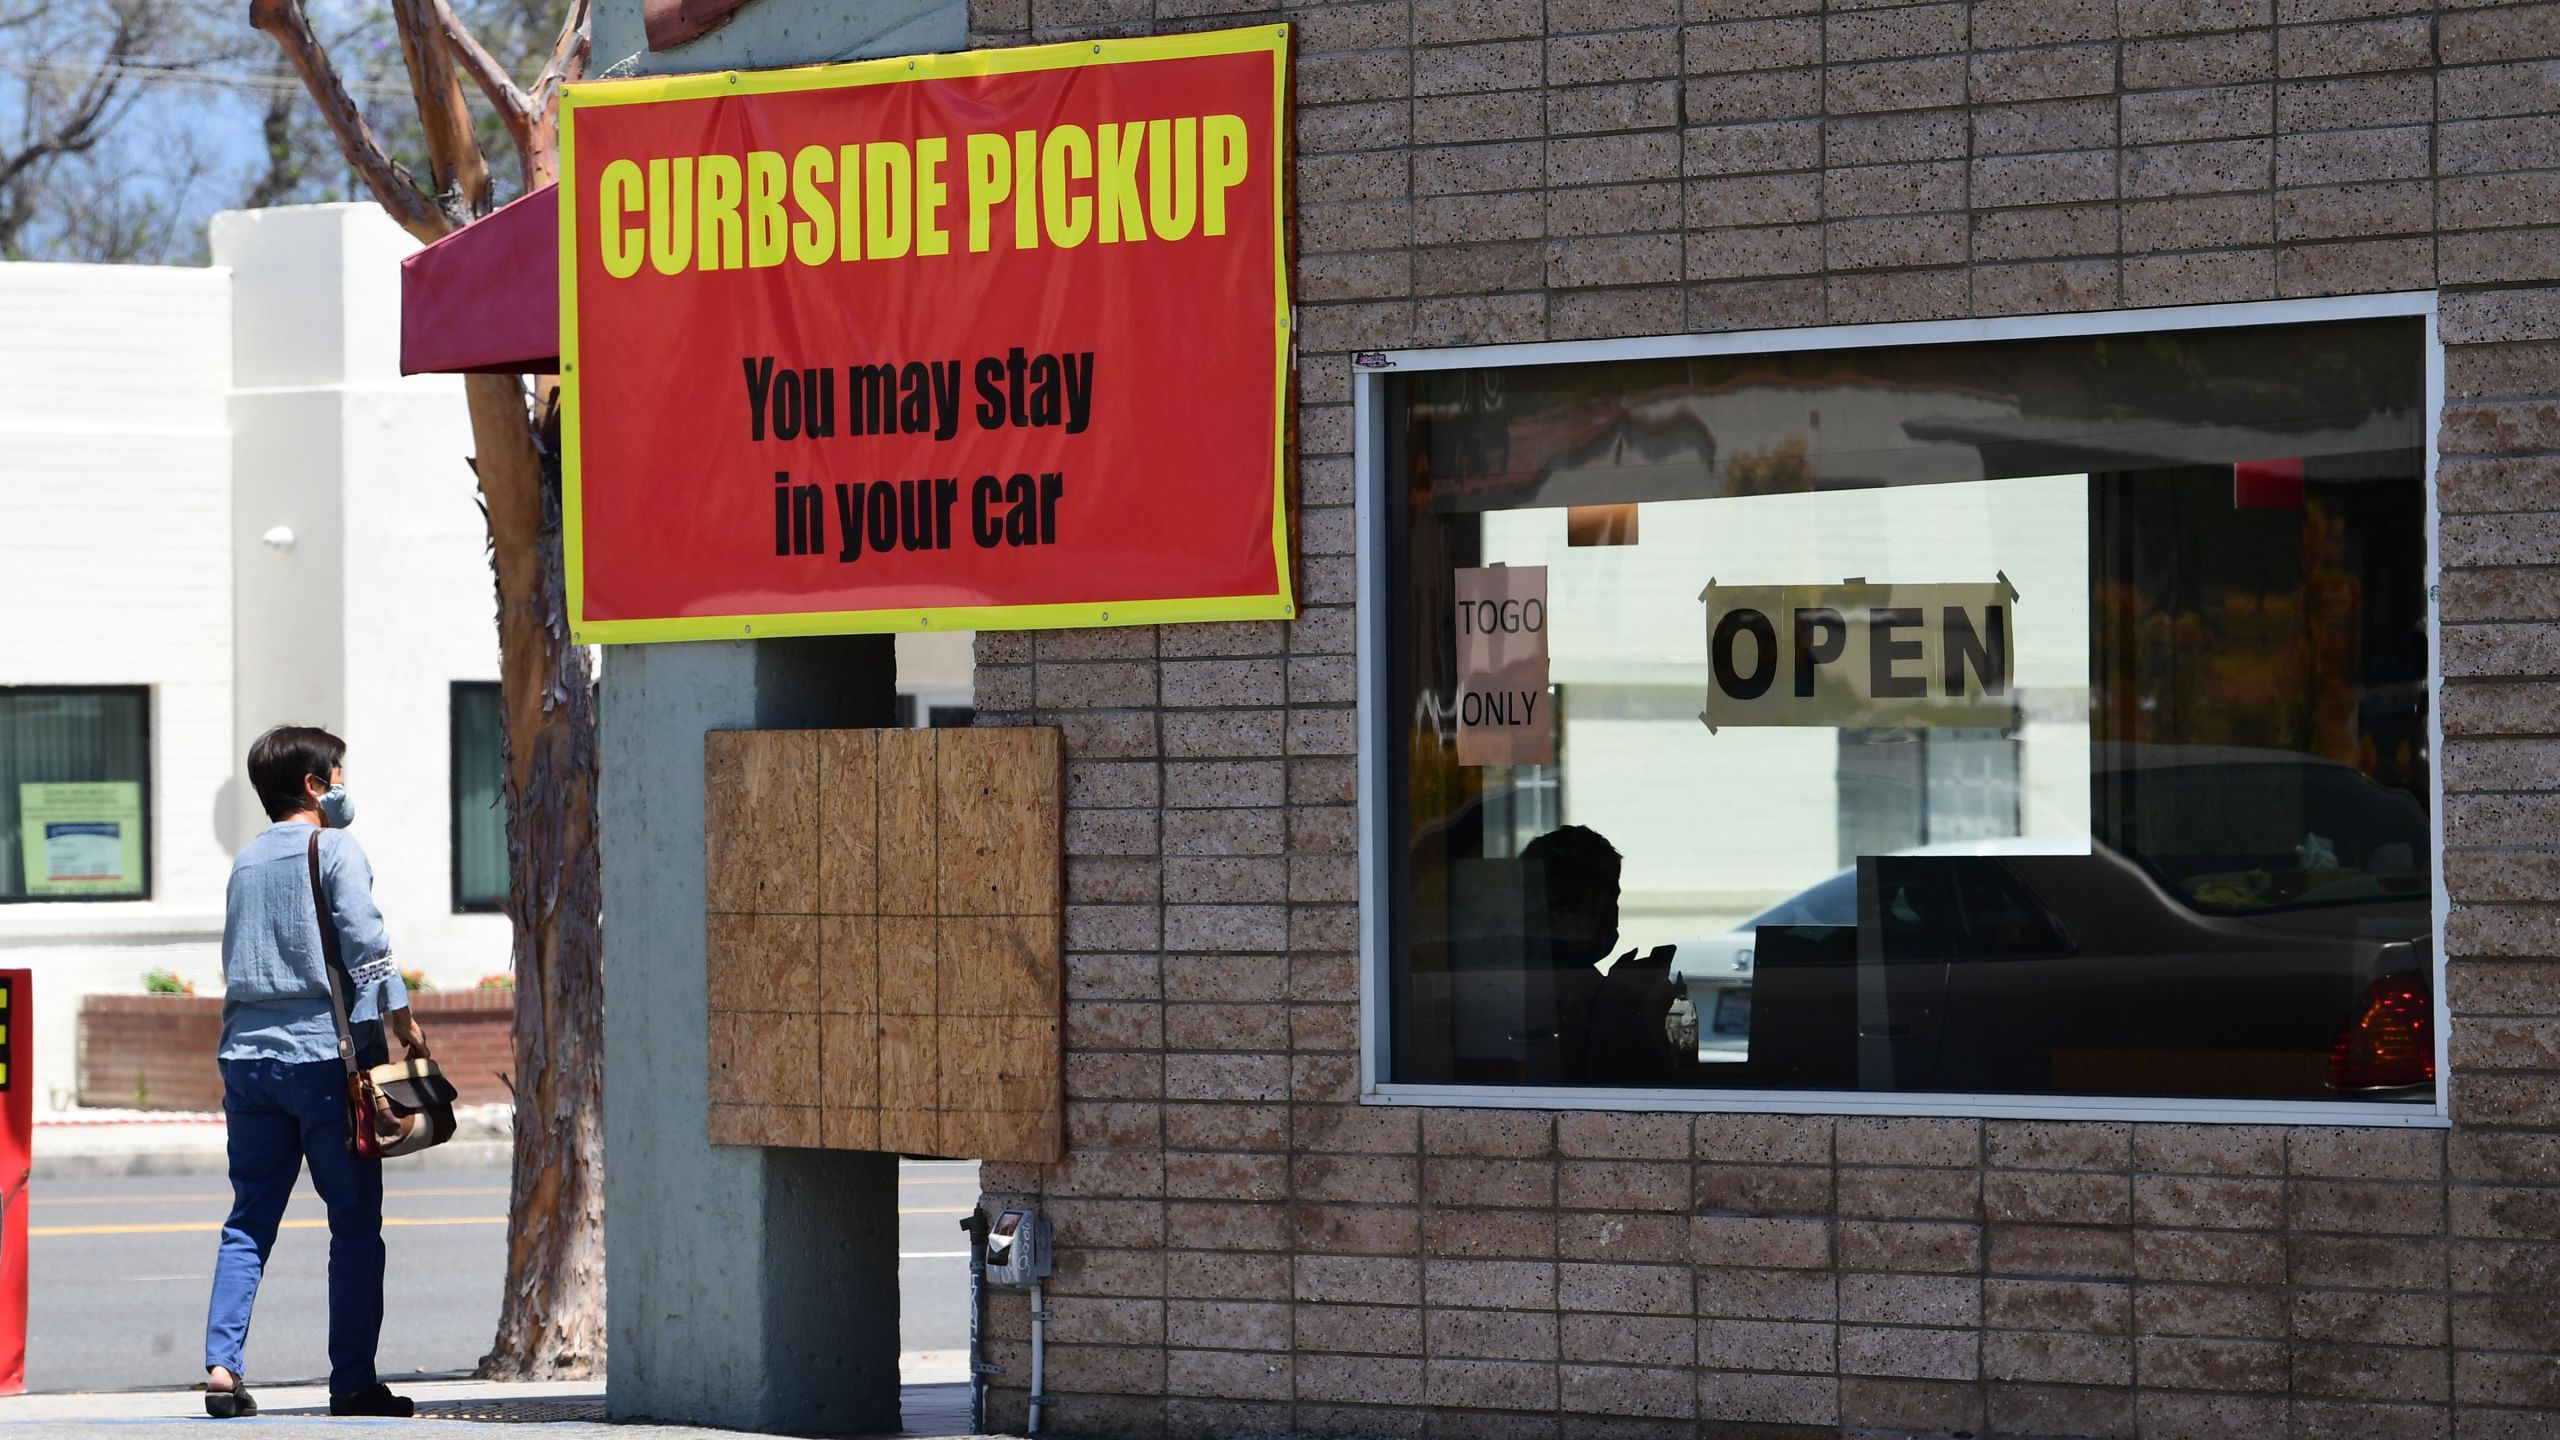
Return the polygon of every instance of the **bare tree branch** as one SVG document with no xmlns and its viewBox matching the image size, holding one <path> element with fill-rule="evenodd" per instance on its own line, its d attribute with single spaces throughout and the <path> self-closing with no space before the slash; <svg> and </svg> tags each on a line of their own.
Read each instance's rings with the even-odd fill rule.
<svg viewBox="0 0 2560 1440">
<path fill-rule="evenodd" d="M 437 18 L 437 0 L 392 0 L 391 6 L 426 141 L 430 174 L 440 199 L 456 212 L 454 218 L 463 223 L 489 212 L 493 203 L 490 175 L 471 122 L 459 74 Z"/>
<path fill-rule="evenodd" d="M 558 168 L 558 104 L 561 86 L 584 79 L 591 55 L 592 41 L 590 0 L 571 0 L 552 53 L 532 91 L 534 125 L 526 156 L 526 182 L 528 191 L 556 181 Z"/>
<path fill-rule="evenodd" d="M 303 155 L 296 143 L 293 128 L 294 93 L 280 88 L 268 98 L 261 117 L 261 136 L 267 159 L 266 170 L 241 202 L 243 208 L 260 209 L 282 203 L 302 181 L 306 170 Z"/>
<path fill-rule="evenodd" d="M 464 25 L 447 0 L 433 0 L 439 26 L 456 66 L 467 73 L 494 109 L 518 152 L 520 165 L 524 164 L 532 143 L 533 112 L 530 98 L 513 83 L 501 64 Z M 528 178 L 527 189 L 533 188 Z"/>
<path fill-rule="evenodd" d="M 101 59 L 90 70 L 64 114 L 41 125 L 31 104 L 25 119 L 30 132 L 27 142 L 15 151 L 0 154 L 0 187 L 10 187 L 36 168 L 60 156 L 85 152 L 104 136 L 104 123 L 122 85 L 124 63 L 132 57 L 146 22 L 141 11 L 119 9 L 114 29 Z"/>
<path fill-rule="evenodd" d="M 299 74 L 336 138 L 344 155 L 391 217 L 420 241 L 431 242 L 460 227 L 461 220 L 447 213 L 403 166 L 392 160 L 359 111 L 305 15 L 300 0 L 250 0 L 250 24 L 275 39 Z"/>
<path fill-rule="evenodd" d="M 8 56 L 8 69 L 22 81 L 15 108 L 14 141 L 0 143 L 0 258 L 23 258 L 29 236 L 42 229 L 51 241 L 38 243 L 56 257 L 114 262 L 138 258 L 171 233 L 162 216 L 129 203 L 118 187 L 134 178 L 113 164 L 65 185 L 84 157 L 105 157 L 112 134 L 142 94 L 136 57 L 147 57 L 171 24 L 172 10 L 165 0 L 113 0 L 94 9 L 107 23 L 104 34 L 94 34 L 78 19 L 67 22 L 68 40 L 57 34 L 43 5 L 0 16 L 0 33 L 34 27 L 31 40 Z M 151 66 L 151 74 L 175 67 Z"/>
</svg>

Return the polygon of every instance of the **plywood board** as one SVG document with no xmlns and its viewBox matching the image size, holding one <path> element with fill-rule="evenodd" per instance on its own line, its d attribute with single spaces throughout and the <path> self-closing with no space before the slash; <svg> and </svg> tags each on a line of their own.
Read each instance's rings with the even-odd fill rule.
<svg viewBox="0 0 2560 1440">
<path fill-rule="evenodd" d="M 1058 909 L 1059 868 L 1055 862 L 1063 759 L 1060 733 L 1042 728 L 937 731 L 938 915 L 1043 915 Z"/>
<path fill-rule="evenodd" d="M 710 1018 L 711 1067 L 709 1097 L 715 1103 L 817 1107 L 818 1103 L 818 1027 L 815 1015 L 713 1013 Z"/>
<path fill-rule="evenodd" d="M 884 1109 L 877 1112 L 877 1149 L 903 1155 L 919 1155 L 934 1156 L 943 1154 L 939 1118 L 936 1112 Z"/>
<path fill-rule="evenodd" d="M 941 1154 L 937 1039 L 939 1023 L 935 1016 L 883 1014 L 879 1029 L 880 1075 L 879 1131 L 881 1147 L 909 1154 Z"/>
<path fill-rule="evenodd" d="M 928 916 L 884 916 L 879 920 L 878 1011 L 885 1015 L 931 1016 L 938 1013 L 936 920 Z"/>
<path fill-rule="evenodd" d="M 880 1111 L 875 1104 L 859 1107 L 829 1107 L 821 1111 L 821 1136 L 812 1144 L 817 1148 L 869 1151 L 888 1149 L 880 1140 Z"/>
<path fill-rule="evenodd" d="M 1038 1163 L 1053 1163 L 1062 1152 L 1056 1113 L 1040 1114 L 963 1111 L 942 1114 L 941 1153 L 959 1157 L 1007 1155 L 1038 1159 Z"/>
<path fill-rule="evenodd" d="M 879 1009 L 878 959 L 880 920 L 870 916 L 828 916 L 820 917 L 816 961 L 817 1007 L 822 1014 L 875 1016 Z"/>
<path fill-rule="evenodd" d="M 936 913 L 934 878 L 938 864 L 935 771 L 939 737 L 950 732 L 933 730 L 878 731 L 878 912 L 885 915 L 929 916 Z"/>
<path fill-rule="evenodd" d="M 709 1140 L 715 1145 L 815 1147 L 821 1142 L 821 1112 L 814 1107 L 778 1107 L 714 1104 L 709 1108 Z"/>
<path fill-rule="evenodd" d="M 712 914 L 814 914 L 818 872 L 817 796 L 807 781 L 816 771 L 815 731 L 713 731 L 704 736 L 706 908 Z"/>
<path fill-rule="evenodd" d="M 938 1065 L 938 1016 L 885 1014 L 879 1019 L 879 1046 L 880 1104 L 884 1110 L 938 1112 L 940 1105 Z"/>
<path fill-rule="evenodd" d="M 819 1103 L 827 1111 L 875 1111 L 881 1106 L 881 1083 L 879 1059 L 882 1025 L 877 1016 L 826 1015 L 819 1017 L 821 1049 Z"/>
<path fill-rule="evenodd" d="M 968 917 L 938 919 L 935 945 L 939 963 L 936 1010 L 944 1016 L 1016 1016 L 1055 1018 L 1054 979 L 1061 971 L 1059 928 L 1045 916 Z"/>
<path fill-rule="evenodd" d="M 877 891 L 880 875 L 878 860 L 879 822 L 878 731 L 816 731 L 819 845 L 818 910 L 827 915 L 871 915 L 879 913 Z"/>
<path fill-rule="evenodd" d="M 705 740 L 712 1067 L 710 1130 L 714 1143 L 811 1146 L 1052 1163 L 1063 1153 L 1061 958 L 1063 746 L 1054 729 L 724 732 Z"/>
<path fill-rule="evenodd" d="M 1058 1087 L 1056 1075 L 1036 1059 L 1057 1047 L 1057 1021 L 1053 1018 L 970 1017 L 944 1019 L 942 1041 L 941 1108 L 946 1111 L 982 1110 L 994 1113 L 1037 1113 L 1054 1104 Z"/>
<path fill-rule="evenodd" d="M 713 913 L 709 918 L 709 1005 L 713 1012 L 761 1012 L 804 1013 L 818 1007 L 819 921 L 815 916 Z"/>
</svg>

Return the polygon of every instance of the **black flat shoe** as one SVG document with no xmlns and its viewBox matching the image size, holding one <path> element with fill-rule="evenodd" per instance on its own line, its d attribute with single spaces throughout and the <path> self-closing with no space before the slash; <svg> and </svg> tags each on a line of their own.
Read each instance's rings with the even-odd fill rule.
<svg viewBox="0 0 2560 1440">
<path fill-rule="evenodd" d="M 412 1418 L 416 1407 L 411 1399 L 393 1394 L 385 1385 L 378 1382 L 364 1390 L 347 1395 L 332 1395 L 329 1408 L 331 1416 Z"/>
<path fill-rule="evenodd" d="M 244 1385 L 236 1385 L 234 1389 L 223 1391 L 206 1390 L 204 1398 L 206 1412 L 211 1418 L 224 1419 L 253 1417 L 258 1414 L 258 1407 L 253 1397 Z"/>
</svg>

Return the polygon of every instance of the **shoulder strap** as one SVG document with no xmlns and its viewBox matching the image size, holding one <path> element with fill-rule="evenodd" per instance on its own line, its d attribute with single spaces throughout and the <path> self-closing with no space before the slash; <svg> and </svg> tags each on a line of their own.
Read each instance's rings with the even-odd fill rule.
<svg viewBox="0 0 2560 1440">
<path fill-rule="evenodd" d="M 308 871 L 330 989 L 331 1005 L 342 1062 L 351 1077 L 359 1071 L 354 1041 L 349 1023 L 347 1001 L 344 992 L 353 986 L 342 961 L 337 930 L 324 899 L 320 855 L 320 832 L 315 827 L 307 847 Z"/>
</svg>

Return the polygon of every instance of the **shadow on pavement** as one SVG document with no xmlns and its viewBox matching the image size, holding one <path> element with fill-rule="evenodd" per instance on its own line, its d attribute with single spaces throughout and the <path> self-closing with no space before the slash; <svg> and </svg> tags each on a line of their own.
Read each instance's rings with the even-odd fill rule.
<svg viewBox="0 0 2560 1440">
<path fill-rule="evenodd" d="M 605 1398 L 600 1394 L 588 1395 L 419 1401 L 416 1419 L 508 1424 L 598 1423 L 607 1420 Z M 969 1423 L 969 1386 L 965 1383 L 903 1385 L 901 1392 L 902 1428 L 892 1434 L 914 1440 L 930 1437 L 963 1437 L 975 1434 Z M 264 1409 L 262 1415 L 275 1418 L 314 1418 L 328 1415 L 326 1405 Z"/>
</svg>

